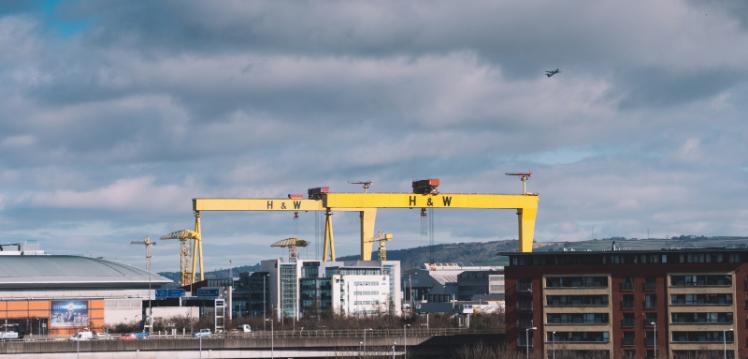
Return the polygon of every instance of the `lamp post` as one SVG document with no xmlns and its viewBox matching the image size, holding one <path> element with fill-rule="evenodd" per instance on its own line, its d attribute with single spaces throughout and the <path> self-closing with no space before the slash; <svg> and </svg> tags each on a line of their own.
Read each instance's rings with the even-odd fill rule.
<svg viewBox="0 0 748 359">
<path fill-rule="evenodd" d="M 649 324 L 653 326 L 653 334 L 654 352 L 654 359 L 657 359 L 657 326 L 655 321 L 653 321 Z"/>
<path fill-rule="evenodd" d="M 723 358 L 726 359 L 727 359 L 727 348 L 726 333 L 729 332 L 733 332 L 734 328 L 730 328 L 728 329 L 723 330 L 723 340 L 724 350 L 724 354 Z"/>
<path fill-rule="evenodd" d="M 554 359 L 556 358 L 555 347 L 555 343 L 556 331 L 553 331 L 552 334 L 552 359 Z"/>
<path fill-rule="evenodd" d="M 266 320 L 267 322 L 266 313 L 266 278 L 270 275 L 266 273 L 262 278 L 263 279 L 262 292 L 262 300 L 263 306 L 262 304 L 263 320 L 263 330 L 266 330 L 265 325 Z"/>
<path fill-rule="evenodd" d="M 367 352 L 366 339 L 366 335 L 367 331 L 373 331 L 373 329 L 371 328 L 367 328 L 363 330 L 363 350 L 365 354 Z"/>
<path fill-rule="evenodd" d="M 404 324 L 403 326 L 404 342 L 403 340 L 404 350 L 404 358 L 407 359 L 407 327 L 410 327 L 410 324 Z"/>
<path fill-rule="evenodd" d="M 538 328 L 536 327 L 525 328 L 525 339 L 526 355 L 526 359 L 529 359 L 529 350 L 530 346 L 529 341 L 529 333 L 531 330 L 535 330 Z"/>
<path fill-rule="evenodd" d="M 270 321 L 271 329 L 271 358 L 274 358 L 274 326 L 272 318 L 268 319 L 265 319 L 265 321 Z"/>
</svg>

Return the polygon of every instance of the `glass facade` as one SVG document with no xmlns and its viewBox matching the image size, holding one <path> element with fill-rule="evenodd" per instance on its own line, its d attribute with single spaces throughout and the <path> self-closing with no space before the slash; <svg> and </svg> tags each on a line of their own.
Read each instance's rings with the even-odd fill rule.
<svg viewBox="0 0 748 359">
<path fill-rule="evenodd" d="M 329 278 L 304 278 L 300 280 L 300 287 L 301 309 L 304 317 L 318 317 L 327 315 L 331 313 L 331 297 L 332 295 L 331 282 Z"/>
<path fill-rule="evenodd" d="M 295 263 L 289 263 L 287 264 L 280 264 L 280 311 L 284 317 L 295 317 L 297 310 L 297 283 L 298 283 Z"/>
</svg>

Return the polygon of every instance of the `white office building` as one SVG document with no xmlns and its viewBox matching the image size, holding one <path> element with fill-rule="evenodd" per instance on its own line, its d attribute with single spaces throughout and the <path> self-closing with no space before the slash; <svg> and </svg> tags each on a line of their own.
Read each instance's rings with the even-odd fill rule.
<svg viewBox="0 0 748 359">
<path fill-rule="evenodd" d="M 299 318 L 303 316 L 328 311 L 338 315 L 353 316 L 386 314 L 401 315 L 400 265 L 399 261 L 369 261 L 323 262 L 316 260 L 296 260 L 274 259 L 261 262 L 262 271 L 268 273 L 270 293 L 271 310 L 276 313 L 277 318 Z"/>
</svg>

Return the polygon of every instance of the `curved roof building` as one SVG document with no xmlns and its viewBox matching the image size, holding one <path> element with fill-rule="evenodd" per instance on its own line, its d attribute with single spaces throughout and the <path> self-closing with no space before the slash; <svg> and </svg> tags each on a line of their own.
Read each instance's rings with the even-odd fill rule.
<svg viewBox="0 0 748 359">
<path fill-rule="evenodd" d="M 131 266 L 117 263 L 102 259 L 77 256 L 59 255 L 17 255 L 12 256 L 0 256 L 0 290 L 17 289 L 40 289 L 44 288 L 55 289 L 71 289 L 86 288 L 109 289 L 117 288 L 140 289 L 148 288 L 150 282 L 152 289 L 172 281 L 168 279 Z"/>
</svg>

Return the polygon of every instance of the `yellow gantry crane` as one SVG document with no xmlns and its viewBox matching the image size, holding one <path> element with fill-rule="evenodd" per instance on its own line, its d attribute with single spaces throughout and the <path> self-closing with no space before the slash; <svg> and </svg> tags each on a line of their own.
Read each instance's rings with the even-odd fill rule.
<svg viewBox="0 0 748 359">
<path fill-rule="evenodd" d="M 332 216 L 334 212 L 358 212 L 360 221 L 360 252 L 362 260 L 371 260 L 371 254 L 377 210 L 387 208 L 400 208 L 419 209 L 428 208 L 451 209 L 465 208 L 474 209 L 515 209 L 518 217 L 519 252 L 532 252 L 539 196 L 533 193 L 511 194 L 441 193 L 437 190 L 439 184 L 438 178 L 419 181 L 413 181 L 413 193 L 331 193 L 327 187 L 312 188 L 308 192 L 308 198 L 304 199 L 296 195 L 290 195 L 286 198 L 193 198 L 193 209 L 195 216 L 195 231 L 197 235 L 193 247 L 192 278 L 194 282 L 198 269 L 200 273 L 200 281 L 204 279 L 203 270 L 202 241 L 200 227 L 200 213 L 206 211 L 266 211 L 270 212 L 285 211 L 289 212 L 312 211 L 325 212 L 325 219 L 323 261 L 335 260 L 334 238 L 332 224 Z"/>
</svg>

